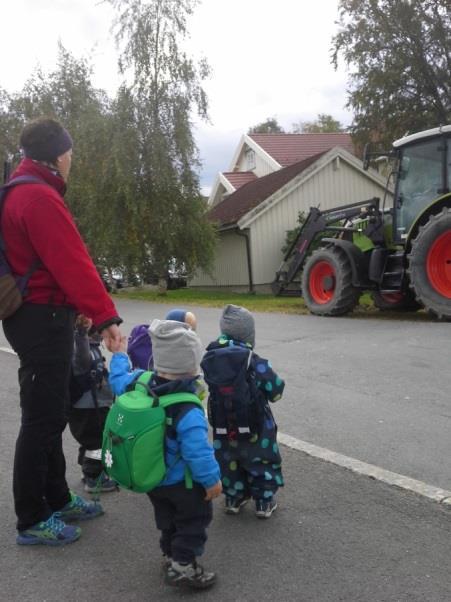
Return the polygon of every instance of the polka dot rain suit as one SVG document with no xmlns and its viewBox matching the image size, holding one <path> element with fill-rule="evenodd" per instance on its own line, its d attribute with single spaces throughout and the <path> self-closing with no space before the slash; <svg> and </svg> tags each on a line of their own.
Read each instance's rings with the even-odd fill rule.
<svg viewBox="0 0 451 602">
<path fill-rule="evenodd" d="M 281 398 L 285 383 L 272 369 L 270 362 L 252 351 L 248 371 L 254 382 L 255 407 L 259 417 L 254 420 L 250 435 L 245 439 L 236 437 L 231 433 L 221 437 L 214 435 L 213 447 L 221 470 L 223 489 L 226 496 L 236 500 L 248 497 L 269 501 L 280 486 L 284 485 L 281 467 L 281 457 L 277 440 L 277 427 L 268 402 L 274 402 Z M 231 344 L 242 346 L 252 350 L 250 345 L 235 341 L 222 334 L 219 339 L 208 346 L 207 351 L 227 346 Z M 215 427 L 211 422 L 211 412 L 209 412 L 210 424 Z"/>
</svg>

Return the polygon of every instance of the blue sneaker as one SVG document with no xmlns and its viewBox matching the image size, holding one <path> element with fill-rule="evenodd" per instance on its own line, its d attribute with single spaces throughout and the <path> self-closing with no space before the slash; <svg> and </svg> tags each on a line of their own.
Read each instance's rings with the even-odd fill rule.
<svg viewBox="0 0 451 602">
<path fill-rule="evenodd" d="M 47 521 L 42 521 L 33 526 L 28 529 L 19 532 L 16 539 L 17 544 L 22 545 L 40 545 L 59 546 L 74 542 L 81 536 L 81 528 L 67 525 L 53 513 Z"/>
<path fill-rule="evenodd" d="M 105 513 L 102 507 L 97 501 L 89 502 L 84 499 L 80 496 L 70 492 L 72 500 L 59 511 L 54 514 L 63 521 L 67 522 L 75 520 L 84 520 L 93 519 Z"/>
</svg>

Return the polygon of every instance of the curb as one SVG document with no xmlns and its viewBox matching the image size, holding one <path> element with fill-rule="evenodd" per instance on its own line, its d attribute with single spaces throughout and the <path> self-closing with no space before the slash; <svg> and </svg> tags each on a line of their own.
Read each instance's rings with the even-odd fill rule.
<svg viewBox="0 0 451 602">
<path fill-rule="evenodd" d="M 315 445 L 295 438 L 289 435 L 282 433 L 278 433 L 278 440 L 281 444 L 311 456 L 339 466 L 355 473 L 381 481 L 391 486 L 394 486 L 417 494 L 439 503 L 447 507 L 451 508 L 451 491 L 436 487 L 418 480 L 384 469 Z"/>
</svg>

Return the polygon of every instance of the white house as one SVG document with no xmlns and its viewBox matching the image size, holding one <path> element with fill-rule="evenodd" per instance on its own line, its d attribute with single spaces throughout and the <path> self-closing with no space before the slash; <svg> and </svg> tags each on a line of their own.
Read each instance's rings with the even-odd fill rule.
<svg viewBox="0 0 451 602">
<path fill-rule="evenodd" d="M 385 180 L 374 171 L 363 171 L 362 162 L 351 153 L 352 145 L 348 134 L 252 134 L 243 137 L 233 158 L 230 170 L 219 174 L 209 199 L 211 207 L 209 215 L 219 226 L 219 240 L 214 265 L 211 273 L 198 272 L 189 284 L 194 287 L 225 287 L 237 290 L 267 290 L 283 258 L 281 250 L 285 242 L 286 232 L 296 227 L 299 211 L 307 213 L 312 205 L 327 209 L 377 196 L 383 199 L 385 190 Z M 393 200 L 390 194 L 386 204 L 391 205 Z"/>
</svg>

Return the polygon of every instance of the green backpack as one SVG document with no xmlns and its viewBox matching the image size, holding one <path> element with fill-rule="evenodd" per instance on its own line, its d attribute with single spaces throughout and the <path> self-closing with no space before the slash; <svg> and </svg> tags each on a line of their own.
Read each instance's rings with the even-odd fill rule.
<svg viewBox="0 0 451 602">
<path fill-rule="evenodd" d="M 168 469 L 165 462 L 165 438 L 166 426 L 171 426 L 171 419 L 166 416 L 165 408 L 180 403 L 194 403 L 203 409 L 202 403 L 196 395 L 189 393 L 175 393 L 157 397 L 149 385 L 154 373 L 145 371 L 136 382 L 134 388 L 117 397 L 107 416 L 103 433 L 102 454 L 102 462 L 107 474 L 121 486 L 136 492 L 147 492 L 158 486 L 165 477 Z M 186 470 L 185 480 L 187 487 L 192 487 L 192 476 Z"/>
</svg>

